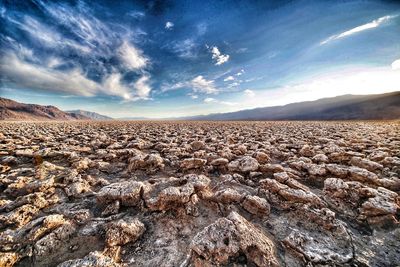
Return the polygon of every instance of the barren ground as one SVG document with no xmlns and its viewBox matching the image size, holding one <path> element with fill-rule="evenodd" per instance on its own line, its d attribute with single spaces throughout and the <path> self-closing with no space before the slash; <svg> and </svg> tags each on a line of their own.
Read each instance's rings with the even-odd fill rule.
<svg viewBox="0 0 400 267">
<path fill-rule="evenodd" d="M 400 262 L 400 196 L 400 122 L 386 122 L 47 122 L 40 123 L 0 122 L 0 266 L 283 266 L 397 266 Z"/>
</svg>

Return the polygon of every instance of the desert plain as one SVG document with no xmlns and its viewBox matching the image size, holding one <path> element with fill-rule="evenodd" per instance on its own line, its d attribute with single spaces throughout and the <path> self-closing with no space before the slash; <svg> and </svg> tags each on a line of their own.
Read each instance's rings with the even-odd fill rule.
<svg viewBox="0 0 400 267">
<path fill-rule="evenodd" d="M 400 121 L 362 122 L 190 122 L 183 121 L 137 122 L 111 121 L 107 122 L 74 121 L 70 122 L 0 122 L 0 266 L 183 266 L 397 266 L 400 262 Z"/>
</svg>

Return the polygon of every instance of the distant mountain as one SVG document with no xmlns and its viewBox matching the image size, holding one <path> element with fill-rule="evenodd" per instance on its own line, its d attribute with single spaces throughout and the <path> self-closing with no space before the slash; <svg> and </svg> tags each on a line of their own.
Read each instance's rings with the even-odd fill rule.
<svg viewBox="0 0 400 267">
<path fill-rule="evenodd" d="M 0 120 L 26 120 L 28 121 L 32 120 L 36 121 L 45 120 L 90 120 L 90 118 L 82 115 L 76 114 L 72 114 L 62 111 L 56 107 L 52 106 L 45 106 L 33 104 L 27 104 L 21 103 L 8 99 L 0 97 Z"/>
<path fill-rule="evenodd" d="M 113 118 L 103 115 L 99 114 L 99 113 L 82 110 L 78 109 L 79 110 L 75 110 L 65 111 L 69 113 L 70 113 L 84 116 L 89 118 L 93 120 L 113 120 Z"/>
<path fill-rule="evenodd" d="M 189 120 L 371 120 L 394 119 L 400 119 L 400 91 L 390 93 L 371 95 L 346 95 L 329 98 L 320 99 L 315 101 L 311 101 L 295 103 L 282 106 L 278 106 L 250 109 L 227 113 L 220 113 L 200 116 L 186 117 L 180 119 Z"/>
</svg>

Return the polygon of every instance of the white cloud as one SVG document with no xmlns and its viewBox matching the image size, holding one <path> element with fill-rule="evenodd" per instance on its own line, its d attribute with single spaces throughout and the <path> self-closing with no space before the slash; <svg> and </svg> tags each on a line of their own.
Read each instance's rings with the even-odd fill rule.
<svg viewBox="0 0 400 267">
<path fill-rule="evenodd" d="M 206 103 L 210 103 L 218 101 L 214 98 L 205 98 L 204 101 Z"/>
<path fill-rule="evenodd" d="M 192 99 L 197 99 L 198 97 L 198 95 L 190 95 Z"/>
<path fill-rule="evenodd" d="M 238 87 L 240 85 L 241 81 L 237 81 L 239 82 L 234 82 L 228 85 L 227 87 L 229 88 Z"/>
<path fill-rule="evenodd" d="M 165 28 L 165 29 L 170 30 L 172 30 L 173 26 L 174 28 L 174 23 L 173 23 L 169 21 L 167 23 L 166 21 Z"/>
<path fill-rule="evenodd" d="M 215 65 L 221 65 L 225 63 L 229 60 L 230 56 L 229 55 L 225 55 L 220 52 L 218 48 L 219 47 L 214 46 L 212 48 L 211 46 L 212 59 L 215 61 Z"/>
<path fill-rule="evenodd" d="M 208 104 L 213 103 L 215 103 L 224 105 L 233 106 L 238 104 L 234 102 L 225 101 L 221 101 L 214 98 L 205 98 L 203 101 L 203 102 Z"/>
<path fill-rule="evenodd" d="M 93 96 L 98 89 L 98 85 L 95 82 L 88 79 L 83 75 L 79 69 L 75 69 L 68 71 L 59 71 L 26 62 L 20 59 L 14 54 L 8 54 L 2 57 L 0 68 L 3 77 L 12 83 L 16 83 L 21 87 L 51 91 L 57 91 L 70 93 L 85 96 Z"/>
<path fill-rule="evenodd" d="M 82 45 L 75 41 L 61 36 L 60 34 L 52 29 L 48 26 L 39 22 L 35 19 L 29 16 L 25 16 L 23 22 L 20 22 L 10 17 L 6 17 L 9 21 L 15 24 L 21 29 L 28 33 L 30 36 L 38 41 L 43 45 L 47 47 L 56 48 L 69 47 L 84 53 L 88 53 L 92 50 L 89 47 Z"/>
<path fill-rule="evenodd" d="M 356 33 L 370 29 L 376 28 L 394 18 L 398 16 L 399 15 L 395 15 L 391 16 L 389 15 L 377 19 L 365 24 L 351 29 L 347 31 L 343 32 L 339 34 L 333 35 L 329 37 L 320 43 L 320 45 L 323 45 L 331 41 L 332 41 L 343 38 Z"/>
<path fill-rule="evenodd" d="M 128 12 L 127 15 L 139 20 L 145 17 L 145 13 L 140 11 L 130 11 L 132 12 Z"/>
<path fill-rule="evenodd" d="M 148 84 L 150 77 L 145 75 L 141 77 L 134 83 L 134 84 L 137 94 L 138 97 L 142 99 L 147 99 L 151 91 L 151 88 L 149 84 Z"/>
<path fill-rule="evenodd" d="M 56 57 L 52 57 L 47 60 L 47 67 L 52 68 L 58 67 L 59 66 L 63 64 L 63 61 L 60 59 Z"/>
<path fill-rule="evenodd" d="M 255 95 L 254 91 L 250 90 L 251 89 L 246 89 L 244 92 L 245 95 L 249 97 L 254 97 Z"/>
<path fill-rule="evenodd" d="M 225 83 L 227 81 L 233 81 L 235 78 L 233 76 L 229 76 L 224 79 Z"/>
<path fill-rule="evenodd" d="M 67 4 L 52 3 L 38 0 L 37 2 L 43 10 L 47 11 L 57 22 L 67 28 L 88 45 L 92 48 L 99 48 L 99 46 L 110 45 L 113 39 L 114 33 L 103 22 L 91 15 L 91 9 L 84 4 L 79 4 L 78 7 L 74 7 Z"/>
<path fill-rule="evenodd" d="M 143 54 L 143 52 L 132 45 L 127 41 L 124 41 L 118 50 L 121 59 L 126 67 L 132 70 L 144 69 L 143 68 L 148 64 L 149 60 Z"/>
<path fill-rule="evenodd" d="M 394 61 L 391 65 L 392 69 L 395 70 L 400 70 L 400 59 L 398 59 Z"/>
<path fill-rule="evenodd" d="M 240 76 L 244 74 L 245 70 L 244 72 L 244 69 L 241 69 L 237 74 L 236 72 L 236 76 Z"/>
<path fill-rule="evenodd" d="M 114 73 L 105 78 L 102 85 L 103 90 L 106 94 L 119 96 L 123 98 L 125 100 L 131 100 L 132 96 L 129 89 L 124 85 L 121 82 L 121 74 L 117 73 Z"/>
<path fill-rule="evenodd" d="M 20 88 L 27 88 L 52 92 L 65 93 L 69 95 L 88 96 L 86 97 L 102 94 L 116 96 L 132 101 L 140 99 L 148 99 L 152 87 L 148 86 L 149 76 L 143 76 L 134 83 L 132 90 L 130 85 L 125 85 L 122 81 L 122 75 L 119 73 L 112 73 L 104 77 L 102 81 L 98 82 L 88 79 L 78 67 L 67 71 L 61 71 L 53 68 L 51 63 L 52 59 L 48 60 L 48 66 L 33 64 L 18 58 L 16 54 L 12 53 L 7 53 L 0 59 L 0 71 L 2 74 L 4 84 L 11 87 Z"/>
<path fill-rule="evenodd" d="M 176 41 L 166 45 L 165 47 L 167 48 L 178 55 L 179 57 L 189 59 L 198 57 L 197 56 L 197 48 L 198 46 L 194 39 L 186 39 L 182 41 Z"/>
<path fill-rule="evenodd" d="M 215 86 L 213 80 L 207 80 L 202 76 L 200 75 L 196 77 L 190 82 L 190 84 L 195 92 L 205 93 L 208 94 L 215 93 L 218 91 Z"/>
</svg>

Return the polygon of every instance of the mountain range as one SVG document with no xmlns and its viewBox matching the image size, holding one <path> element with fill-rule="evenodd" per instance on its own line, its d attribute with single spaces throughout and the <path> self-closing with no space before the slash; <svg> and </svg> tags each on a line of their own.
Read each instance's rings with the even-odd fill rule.
<svg viewBox="0 0 400 267">
<path fill-rule="evenodd" d="M 390 93 L 371 95 L 345 95 L 329 98 L 325 98 L 313 101 L 309 101 L 289 104 L 282 106 L 277 106 L 258 108 L 226 113 L 220 113 L 198 116 L 179 118 L 186 120 L 371 120 L 394 119 L 400 119 L 400 91 Z"/>
<path fill-rule="evenodd" d="M 178 120 L 373 120 L 400 119 L 400 91 L 390 93 L 371 95 L 346 95 L 316 100 L 289 104 L 281 106 L 277 106 L 258 108 L 226 113 L 219 113 L 188 117 L 172 118 Z M 93 112 L 82 110 L 77 110 L 63 111 L 53 106 L 45 106 L 41 105 L 20 103 L 12 100 L 0 97 L 0 120 L 74 120 L 112 120 L 112 118 Z M 119 119 L 122 120 L 136 119 L 147 120 L 143 117 L 127 118 Z"/>
<path fill-rule="evenodd" d="M 93 120 L 113 120 L 113 118 L 103 115 L 100 114 L 95 112 L 87 111 L 79 109 L 77 110 L 73 110 L 65 111 L 71 114 L 75 114 L 87 117 Z"/>
<path fill-rule="evenodd" d="M 69 113 L 63 111 L 54 106 L 47 106 L 32 104 L 27 104 L 21 103 L 8 99 L 0 97 L 0 120 L 6 120 L 29 121 L 56 120 L 89 120 L 90 118 L 79 114 Z"/>
</svg>

